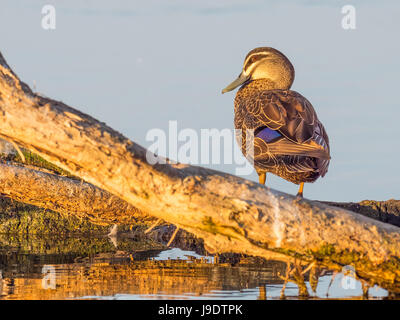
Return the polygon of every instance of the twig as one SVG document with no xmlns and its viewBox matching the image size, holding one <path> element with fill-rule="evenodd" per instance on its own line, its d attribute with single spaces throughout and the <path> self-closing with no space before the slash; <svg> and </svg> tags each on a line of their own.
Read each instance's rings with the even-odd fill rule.
<svg viewBox="0 0 400 320">
<path fill-rule="evenodd" d="M 169 247 L 175 238 L 177 234 L 180 229 L 179 227 L 176 227 L 176 229 L 173 234 L 171 238 L 167 244 L 167 247 Z"/>
<path fill-rule="evenodd" d="M 148 229 L 146 229 L 144 233 L 146 234 L 148 233 L 156 227 L 162 220 L 160 217 L 159 219 L 157 219 L 155 223 L 151 225 Z"/>
</svg>

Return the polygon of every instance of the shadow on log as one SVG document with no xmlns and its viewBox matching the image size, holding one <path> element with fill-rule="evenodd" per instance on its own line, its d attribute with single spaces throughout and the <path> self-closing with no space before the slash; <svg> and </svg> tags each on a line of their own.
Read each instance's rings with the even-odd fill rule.
<svg viewBox="0 0 400 320">
<path fill-rule="evenodd" d="M 391 290 L 400 290 L 400 229 L 341 208 L 333 207 L 306 199 L 298 200 L 293 196 L 270 189 L 257 183 L 224 173 L 205 168 L 181 164 L 149 164 L 146 159 L 146 150 L 106 125 L 85 114 L 62 103 L 33 93 L 29 87 L 18 79 L 0 53 L 0 136 L 34 152 L 48 161 L 78 177 L 124 200 L 141 211 L 176 225 L 202 238 L 209 252 L 235 252 L 283 261 L 292 261 L 294 257 L 310 262 L 316 260 L 332 268 L 341 269 L 343 265 L 353 264 L 358 275 Z"/>
<path fill-rule="evenodd" d="M 328 205 L 339 207 L 349 210 L 380 221 L 394 225 L 400 227 L 400 200 L 391 199 L 386 201 L 365 200 L 358 203 L 354 203 L 322 202 Z"/>
</svg>

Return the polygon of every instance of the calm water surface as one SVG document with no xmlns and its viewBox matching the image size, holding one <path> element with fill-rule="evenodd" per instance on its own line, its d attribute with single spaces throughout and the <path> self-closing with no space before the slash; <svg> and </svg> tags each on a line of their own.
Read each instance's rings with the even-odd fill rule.
<svg viewBox="0 0 400 320">
<path fill-rule="evenodd" d="M 56 253 L 59 247 L 53 248 L 47 244 L 41 250 L 52 253 L 31 254 L 21 247 L 3 246 L 0 250 L 0 299 L 279 299 L 284 281 L 279 276 L 285 274 L 286 263 L 278 261 L 266 261 L 245 258 L 230 260 L 200 255 L 192 251 L 187 251 L 176 248 L 160 251 L 151 250 L 126 252 L 113 250 L 106 252 L 83 255 L 75 253 Z M 327 270 L 320 276 L 315 293 L 307 282 L 311 298 L 362 298 L 361 283 L 351 278 L 345 279 L 343 274 L 337 274 L 332 282 L 332 273 Z M 290 281 L 286 286 L 285 297 L 293 299 L 298 299 L 298 286 Z M 369 290 L 369 299 L 379 299 L 387 296 L 387 291 L 374 287 Z M 83 238 L 78 240 L 84 245 L 87 240 Z"/>
</svg>

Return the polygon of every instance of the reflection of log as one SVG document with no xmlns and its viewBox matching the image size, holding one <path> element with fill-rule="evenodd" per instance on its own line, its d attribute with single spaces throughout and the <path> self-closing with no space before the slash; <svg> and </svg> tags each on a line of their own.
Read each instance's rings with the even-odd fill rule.
<svg viewBox="0 0 400 320">
<path fill-rule="evenodd" d="M 136 219 L 140 219 L 141 222 L 152 219 L 149 216 L 142 213 L 130 204 L 111 194 L 88 183 L 49 173 L 40 171 L 22 166 L 0 163 L 0 193 L 9 197 L 15 200 L 23 202 L 62 213 L 69 214 L 90 219 L 93 223 L 102 224 L 118 223 L 121 224 L 132 224 L 136 223 Z"/>
<path fill-rule="evenodd" d="M 43 287 L 43 279 L 48 273 L 42 274 L 43 269 L 35 264 L 24 264 L 30 266 L 36 266 L 30 270 L 7 270 L 3 270 L 3 287 L 0 299 L 16 299 L 20 300 L 43 299 L 69 299 L 77 297 L 92 296 L 104 297 L 124 294 L 137 295 L 153 295 L 182 297 L 186 294 L 190 296 L 216 296 L 214 291 L 223 290 L 233 290 L 252 289 L 265 284 L 281 284 L 282 280 L 277 275 L 277 271 L 284 270 L 285 264 L 278 262 L 271 262 L 261 267 L 248 266 L 240 264 L 234 267 L 230 265 L 214 265 L 195 258 L 191 262 L 175 260 L 159 261 L 155 260 L 141 261 L 133 261 L 120 259 L 118 263 L 110 263 L 101 259 L 98 264 L 94 263 L 75 263 L 51 265 L 55 273 L 54 280 L 54 289 L 50 290 Z M 5 283 L 13 283 L 7 287 Z"/>
<path fill-rule="evenodd" d="M 91 259 L 93 254 L 106 255 L 113 257 L 116 253 L 127 252 L 138 254 L 142 254 L 149 258 L 153 254 L 157 254 L 166 248 L 165 246 L 149 238 L 140 238 L 133 241 L 128 237 L 118 237 L 118 248 L 115 247 L 109 237 L 100 235 L 94 229 L 93 233 L 86 232 L 78 237 L 76 235 L 70 236 L 63 234 L 47 234 L 41 235 L 31 234 L 27 236 L 23 234 L 14 234 L 10 236 L 6 234 L 0 233 L 0 267 L 3 272 L 8 268 L 18 267 L 24 269 L 35 265 L 34 261 L 44 261 L 39 258 L 50 259 L 55 258 L 54 263 L 71 263 L 71 259 Z"/>
<path fill-rule="evenodd" d="M 150 165 L 146 160 L 146 150 L 104 124 L 60 102 L 34 94 L 27 85 L 20 81 L 0 54 L 0 135 L 12 140 L 36 153 L 45 159 L 81 178 L 125 200 L 140 210 L 174 224 L 203 238 L 207 247 L 216 251 L 233 251 L 277 259 L 286 259 L 293 254 L 308 259 L 318 258 L 326 263 L 343 264 L 354 263 L 359 274 L 389 285 L 400 282 L 400 271 L 398 267 L 400 255 L 400 229 L 345 210 L 306 200 L 298 201 L 292 196 L 269 189 L 256 183 L 227 174 L 199 167 L 179 164 Z"/>
</svg>

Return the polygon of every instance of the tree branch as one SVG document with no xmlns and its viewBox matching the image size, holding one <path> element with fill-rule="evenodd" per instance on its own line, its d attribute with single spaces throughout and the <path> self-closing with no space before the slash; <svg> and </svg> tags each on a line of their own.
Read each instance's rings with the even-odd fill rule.
<svg viewBox="0 0 400 320">
<path fill-rule="evenodd" d="M 83 218 L 88 218 L 91 222 L 102 225 L 107 225 L 114 223 L 132 225 L 138 222 L 148 222 L 155 219 L 150 216 L 141 212 L 133 206 L 113 195 L 88 183 L 81 181 L 46 172 L 39 171 L 38 168 L 30 168 L 21 165 L 0 163 L 0 193 L 15 200 L 65 214 Z"/>
</svg>

